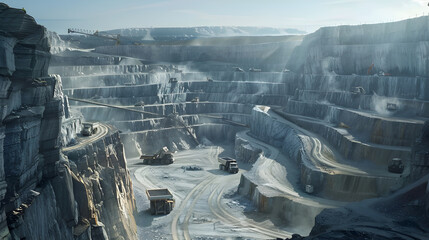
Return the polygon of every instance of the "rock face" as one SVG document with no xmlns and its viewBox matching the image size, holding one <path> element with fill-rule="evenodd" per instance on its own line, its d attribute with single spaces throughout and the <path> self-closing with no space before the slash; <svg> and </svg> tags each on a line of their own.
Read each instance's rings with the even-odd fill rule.
<svg viewBox="0 0 429 240">
<path fill-rule="evenodd" d="M 123 147 L 117 132 L 113 130 L 95 146 L 89 146 L 69 160 L 61 155 L 61 147 L 66 145 L 76 136 L 81 120 L 78 116 L 71 116 L 67 101 L 62 92 L 62 83 L 59 75 L 48 76 L 48 69 L 50 58 L 50 47 L 46 29 L 36 23 L 34 19 L 22 10 L 10 8 L 0 2 L 0 115 L 2 122 L 0 126 L 0 239 L 108 239 L 107 236 L 117 239 L 121 236 L 127 239 L 135 239 L 134 220 L 132 216 L 134 208 L 134 199 L 123 152 Z M 92 159 L 92 164 L 83 170 L 78 168 L 81 159 Z"/>
<path fill-rule="evenodd" d="M 418 18 L 410 19 L 398 22 L 383 24 L 378 24 L 354 26 L 324 27 L 312 34 L 307 35 L 301 45 L 295 49 L 288 64 L 288 68 L 296 72 L 304 72 L 307 74 L 320 74 L 332 72 L 342 75 L 349 75 L 353 74 L 364 75 L 369 71 L 373 74 L 382 71 L 393 75 L 418 76 L 429 76 L 428 68 L 429 38 L 428 30 L 429 26 L 428 16 Z M 371 72 L 368 68 L 374 63 Z"/>
<path fill-rule="evenodd" d="M 363 198 L 376 197 L 380 198 L 349 204 L 344 207 L 324 210 L 316 218 L 315 224 L 308 239 L 412 239 L 427 239 L 427 216 L 421 210 L 427 209 L 427 179 L 429 159 L 427 135 L 428 124 L 427 120 L 428 114 L 427 101 L 429 97 L 428 51 L 429 47 L 428 16 L 393 23 L 352 26 L 326 27 L 306 36 L 301 45 L 295 48 L 286 67 L 301 77 L 297 82 L 294 96 L 288 100 L 282 111 L 288 120 L 311 132 L 318 134 L 319 138 L 325 140 L 339 153 L 348 159 L 347 164 L 364 163 L 372 164 L 371 170 L 380 167 L 381 172 L 385 171 L 391 158 L 400 158 L 405 161 L 409 170 L 403 172 L 404 176 L 389 182 L 385 176 L 382 184 L 371 183 L 372 179 L 356 181 L 353 186 L 362 185 L 367 190 L 369 186 L 385 194 L 368 195 Z M 275 132 L 268 138 L 285 151 L 285 144 L 281 144 L 284 130 Z M 342 178 L 327 182 L 330 190 L 336 190 Z M 277 125 L 264 121 L 265 126 L 274 126 L 265 130 L 267 132 Z M 293 147 L 295 141 L 289 141 L 286 149 Z M 359 178 L 354 177 L 346 179 L 352 181 Z M 419 179 L 414 185 L 405 186 Z M 298 235 L 292 239 L 302 239 Z M 390 184 L 393 188 L 385 189 Z"/>
<path fill-rule="evenodd" d="M 385 198 L 366 200 L 362 202 L 351 204 L 343 208 L 331 209 L 327 209 L 321 212 L 316 218 L 316 223 L 308 237 L 302 237 L 295 235 L 290 239 L 344 239 L 348 240 L 359 239 L 428 239 L 427 231 L 429 215 L 422 214 L 422 209 L 428 208 L 427 196 L 428 182 L 429 174 L 425 177 L 401 190 L 391 196 Z"/>
<path fill-rule="evenodd" d="M 198 46 L 176 45 L 169 46 L 165 45 L 156 46 L 136 46 L 132 45 L 118 46 L 104 46 L 96 47 L 95 52 L 106 54 L 126 56 L 139 58 L 143 58 L 150 61 L 159 62 L 186 62 L 190 61 L 201 62 L 217 62 L 239 64 L 248 68 L 254 67 L 266 69 L 276 69 L 280 72 L 285 65 L 279 63 L 287 62 L 292 51 L 301 41 L 301 37 L 292 37 L 285 42 L 272 42 L 252 44 L 241 45 L 205 46 Z"/>
</svg>

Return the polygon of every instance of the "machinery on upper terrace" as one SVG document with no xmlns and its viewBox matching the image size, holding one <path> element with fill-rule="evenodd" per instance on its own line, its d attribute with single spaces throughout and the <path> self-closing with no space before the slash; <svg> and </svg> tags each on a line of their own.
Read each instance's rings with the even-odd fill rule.
<svg viewBox="0 0 429 240">
<path fill-rule="evenodd" d="M 356 87 L 353 87 L 351 91 L 352 94 L 358 95 L 362 94 L 362 95 L 366 94 L 366 92 L 364 88 L 360 86 Z"/>
<path fill-rule="evenodd" d="M 82 132 L 81 130 L 82 135 L 87 136 L 91 136 L 91 135 L 96 133 L 97 132 L 99 127 L 99 123 L 95 122 L 96 123 L 85 122 L 82 124 L 83 126 Z"/>
<path fill-rule="evenodd" d="M 115 38 L 115 36 L 105 35 L 101 35 L 98 30 L 94 31 L 85 30 L 81 29 L 75 29 L 69 28 L 68 31 L 69 35 L 71 33 L 83 34 L 84 35 L 91 36 L 108 39 L 117 41 L 116 42 L 116 45 L 119 45 L 120 43 L 120 37 L 119 33 Z"/>
</svg>

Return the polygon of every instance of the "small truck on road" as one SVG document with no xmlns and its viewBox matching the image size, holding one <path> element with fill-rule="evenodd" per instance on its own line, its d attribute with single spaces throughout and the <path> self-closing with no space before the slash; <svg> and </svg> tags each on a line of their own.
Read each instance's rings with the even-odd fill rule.
<svg viewBox="0 0 429 240">
<path fill-rule="evenodd" d="M 89 122 L 85 122 L 81 125 L 83 125 L 83 127 L 81 131 L 81 134 L 84 136 L 91 136 L 91 135 L 96 133 L 97 132 L 99 127 L 99 123 L 95 122 L 93 123 Z"/>
<path fill-rule="evenodd" d="M 227 157 L 219 157 L 218 159 L 219 165 L 219 169 L 222 170 L 226 171 L 230 173 L 238 173 L 238 165 L 235 159 Z"/>
<path fill-rule="evenodd" d="M 167 189 L 147 189 L 146 193 L 150 202 L 150 211 L 151 215 L 165 214 L 169 214 L 173 209 L 175 204 L 175 201 L 171 192 Z"/>
<path fill-rule="evenodd" d="M 164 165 L 171 164 L 174 162 L 173 153 L 169 151 L 170 150 L 166 147 L 162 147 L 158 152 L 153 155 L 143 155 L 139 158 L 142 159 L 143 159 L 143 164 L 151 165 L 155 164 L 159 164 Z"/>
</svg>

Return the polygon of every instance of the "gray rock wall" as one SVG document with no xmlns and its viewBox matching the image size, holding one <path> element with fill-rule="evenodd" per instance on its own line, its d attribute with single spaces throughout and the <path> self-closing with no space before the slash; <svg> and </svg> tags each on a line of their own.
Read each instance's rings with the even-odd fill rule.
<svg viewBox="0 0 429 240">
<path fill-rule="evenodd" d="M 368 176 L 354 175 L 350 175 L 339 173 L 333 175 L 328 172 L 320 170 L 311 160 L 312 151 L 308 149 L 308 139 L 292 127 L 291 125 L 272 116 L 270 111 L 266 108 L 255 107 L 252 112 L 251 127 L 251 133 L 259 139 L 273 146 L 278 148 L 288 157 L 293 160 L 298 164 L 300 173 L 300 185 L 304 188 L 308 184 L 313 185 L 316 192 L 327 198 L 344 201 L 356 201 L 379 196 L 383 196 L 404 185 L 404 180 L 398 180 L 391 178 L 380 178 Z M 377 156 L 381 156 L 386 159 L 382 154 L 391 153 L 388 151 L 382 152 L 376 151 L 368 156 L 363 154 L 364 157 L 372 158 L 377 161 Z M 335 141 L 341 142 L 341 135 L 334 135 Z M 360 152 L 365 150 L 360 149 L 354 154 L 362 154 Z M 404 154 L 409 154 L 409 152 L 405 152 Z"/>
<path fill-rule="evenodd" d="M 0 239 L 108 239 L 107 234 L 113 238 L 135 239 L 135 223 L 132 215 L 135 208 L 133 195 L 124 156 L 123 147 L 117 132 L 113 132 L 95 147 L 88 149 L 92 153 L 81 156 L 84 160 L 86 155 L 94 156 L 92 168 L 85 168 L 86 175 L 79 171 L 76 164 L 80 159 L 69 160 L 61 156 L 61 147 L 67 144 L 79 130 L 80 117 L 71 117 L 68 107 L 68 103 L 63 94 L 61 76 L 48 76 L 48 69 L 50 58 L 50 49 L 46 29 L 36 23 L 33 18 L 20 9 L 13 9 L 0 2 L 0 116 L 1 120 L 0 131 Z M 104 229 L 102 222 L 109 224 Z"/>
<path fill-rule="evenodd" d="M 418 76 L 429 76 L 428 68 L 429 40 L 428 27 L 429 29 L 428 16 L 418 18 L 408 19 L 400 22 L 353 26 L 324 27 L 312 34 L 307 35 L 300 46 L 295 49 L 288 63 L 288 68 L 296 72 L 302 72 L 308 74 L 320 74 L 332 72 L 343 75 L 359 74 L 366 75 L 371 64 L 374 64 L 373 74 L 381 71 L 395 75 Z"/>
<path fill-rule="evenodd" d="M 292 51 L 300 42 L 300 40 L 294 39 L 289 41 L 257 44 L 217 46 L 189 46 L 183 45 L 139 46 L 132 45 L 118 46 L 104 46 L 95 48 L 95 52 L 100 53 L 132 57 L 144 59 L 157 62 L 161 61 L 170 62 L 179 62 L 196 61 L 198 62 L 213 61 L 261 66 L 267 63 L 286 63 Z"/>
<path fill-rule="evenodd" d="M 79 219 L 86 219 L 90 224 L 85 229 L 103 226 L 109 238 L 116 239 L 120 238 L 121 236 L 125 239 L 136 239 L 136 227 L 133 215 L 136 207 L 130 177 L 126 165 L 124 146 L 117 130 L 109 130 L 109 134 L 105 137 L 93 143 L 87 145 L 83 148 L 75 149 L 64 152 L 68 159 L 70 167 L 70 173 L 72 180 L 70 195 L 74 195 L 74 199 L 78 204 L 78 213 L 72 217 L 74 213 L 69 204 L 63 205 L 64 212 L 68 212 L 70 221 L 77 217 Z M 61 186 L 58 186 L 55 190 L 61 191 Z M 63 197 L 63 193 L 58 197 Z"/>
</svg>

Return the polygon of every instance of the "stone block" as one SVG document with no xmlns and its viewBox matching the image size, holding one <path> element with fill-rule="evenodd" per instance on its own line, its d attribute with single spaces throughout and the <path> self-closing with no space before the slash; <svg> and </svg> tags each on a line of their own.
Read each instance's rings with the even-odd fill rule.
<svg viewBox="0 0 429 240">
<path fill-rule="evenodd" d="M 49 151 L 45 151 L 42 153 L 44 157 L 43 176 L 47 178 L 51 178 L 56 176 L 56 161 L 57 163 L 60 159 L 60 149 L 58 148 L 59 149 L 54 149 Z"/>
<path fill-rule="evenodd" d="M 74 197 L 73 187 L 73 183 L 71 173 L 67 166 L 61 164 L 57 164 L 57 169 L 58 175 L 51 180 L 52 187 L 55 193 L 55 197 L 59 208 L 60 209 L 62 218 L 64 219 L 69 227 L 73 226 L 77 223 L 78 217 L 75 211 L 76 205 Z"/>
<path fill-rule="evenodd" d="M 36 33 L 43 32 L 45 28 L 37 24 L 34 18 L 28 15 L 21 9 L 10 8 L 5 4 L 1 4 L 0 9 L 0 30 L 8 33 L 19 40 L 27 38 Z M 41 35 L 40 35 L 42 37 L 46 37 Z"/>
<path fill-rule="evenodd" d="M 41 151 L 43 151 L 51 149 L 60 147 L 60 143 L 61 141 L 60 137 L 61 119 L 49 118 L 47 119 L 42 119 L 41 128 L 41 133 L 42 131 L 40 142 L 40 147 Z"/>
<path fill-rule="evenodd" d="M 43 114 L 43 117 L 46 118 L 60 118 L 62 115 L 63 117 L 63 108 L 62 101 L 60 100 L 52 100 L 45 105 L 45 110 Z"/>
<path fill-rule="evenodd" d="M 50 86 L 41 86 L 37 87 L 31 87 L 22 89 L 22 100 L 21 100 L 23 105 L 34 106 L 42 106 L 44 105 L 52 99 L 52 87 Z"/>
<path fill-rule="evenodd" d="M 109 238 L 105 229 L 104 225 L 101 225 L 97 226 L 93 226 L 91 230 L 91 235 L 92 239 L 103 240 L 109 240 Z"/>
<path fill-rule="evenodd" d="M 27 79 L 32 79 L 37 78 L 44 77 L 48 75 L 48 69 L 50 58 L 50 53 L 48 52 L 26 47 L 22 45 L 18 44 L 14 47 L 15 61 L 15 66 L 16 70 L 13 75 L 14 78 Z"/>
<path fill-rule="evenodd" d="M 12 91 L 11 85 L 11 81 L 6 77 L 0 76 L 0 99 L 5 99 L 9 98 L 10 95 Z"/>
<path fill-rule="evenodd" d="M 16 39 L 11 37 L 7 37 L 0 35 L 0 75 L 11 76 L 15 70 L 15 58 L 13 53 L 13 49 L 16 43 Z"/>
<path fill-rule="evenodd" d="M 79 216 L 88 219 L 92 218 L 91 217 L 91 212 L 90 197 L 88 196 L 88 192 L 85 184 L 80 177 L 78 177 L 73 174 L 72 176 L 73 184 L 73 191 L 75 199 L 75 200 L 78 204 L 78 208 Z"/>
</svg>

